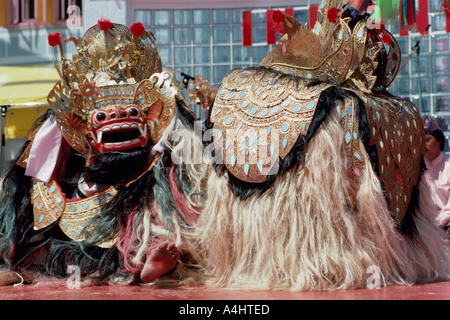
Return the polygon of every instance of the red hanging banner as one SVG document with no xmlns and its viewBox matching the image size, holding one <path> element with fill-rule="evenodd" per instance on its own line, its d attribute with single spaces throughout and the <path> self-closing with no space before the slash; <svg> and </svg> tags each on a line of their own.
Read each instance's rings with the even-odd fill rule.
<svg viewBox="0 0 450 320">
<path fill-rule="evenodd" d="M 399 35 L 400 37 L 409 36 L 409 29 L 415 24 L 417 29 L 422 35 L 428 33 L 429 19 L 429 7 L 428 0 L 418 0 L 418 9 L 415 15 L 414 12 L 412 0 L 402 0 L 407 2 L 406 8 L 406 12 L 402 11 L 402 7 L 404 3 L 400 2 L 399 27 L 400 25 Z M 266 12 L 266 30 L 267 44 L 272 45 L 276 44 L 276 30 L 282 35 L 284 35 L 284 30 L 282 24 L 278 23 L 275 23 L 272 17 L 274 10 L 269 8 Z M 242 16 L 243 46 L 252 46 L 252 15 L 251 11 L 244 11 Z M 317 20 L 318 6 L 310 6 L 309 11 L 309 25 L 311 29 L 313 29 Z M 447 33 L 450 33 L 450 20 L 449 7 L 444 4 L 444 11 L 446 11 L 446 29 Z M 294 17 L 294 8 L 286 8 L 284 11 L 286 15 Z M 401 29 L 402 19 L 406 19 L 406 27 Z M 402 17 L 402 12 L 405 12 L 406 17 Z"/>
<path fill-rule="evenodd" d="M 446 32 L 449 33 L 450 33 L 450 12 L 446 17 Z"/>
<path fill-rule="evenodd" d="M 292 17 L 294 17 L 294 8 L 285 8 L 285 15 Z"/>
<path fill-rule="evenodd" d="M 450 0 L 443 0 L 443 9 L 446 15 L 446 32 L 449 33 L 450 33 Z"/>
<path fill-rule="evenodd" d="M 414 8 L 412 1 L 414 0 L 405 0 L 408 1 L 407 12 L 407 20 L 408 26 L 414 26 L 415 22 L 415 17 L 413 8 Z"/>
<path fill-rule="evenodd" d="M 427 29 L 429 24 L 428 11 L 429 13 L 428 0 L 418 0 L 418 10 L 416 14 L 416 27 L 418 31 L 422 34 L 424 34 L 429 33 Z"/>
<path fill-rule="evenodd" d="M 243 46 L 252 46 L 252 15 L 251 11 L 243 11 L 242 20 L 242 32 Z"/>
<path fill-rule="evenodd" d="M 309 21 L 310 29 L 313 29 L 317 20 L 318 10 L 318 6 L 310 6 L 309 13 Z"/>
<path fill-rule="evenodd" d="M 272 16 L 274 11 L 273 9 L 270 9 L 266 11 L 266 31 L 267 43 L 268 45 L 272 45 L 276 44 L 276 24 L 273 20 Z"/>
<path fill-rule="evenodd" d="M 416 16 L 416 27 L 418 31 L 422 34 L 424 34 L 428 33 L 427 29 L 429 24 L 428 11 L 429 13 L 428 0 L 419 0 L 418 3 L 418 10 Z"/>
<path fill-rule="evenodd" d="M 400 29 L 399 32 L 399 36 L 401 37 L 405 37 L 409 35 L 409 33 L 407 29 Z"/>
<path fill-rule="evenodd" d="M 401 37 L 405 37 L 409 35 L 409 32 L 407 28 L 402 28 L 401 17 L 401 8 L 400 6 L 399 22 L 399 36 Z M 401 4 L 400 5 L 401 7 Z"/>
</svg>

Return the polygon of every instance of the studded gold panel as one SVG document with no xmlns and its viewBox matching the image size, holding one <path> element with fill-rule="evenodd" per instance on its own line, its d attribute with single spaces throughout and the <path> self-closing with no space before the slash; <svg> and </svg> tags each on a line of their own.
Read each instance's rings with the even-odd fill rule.
<svg viewBox="0 0 450 320">
<path fill-rule="evenodd" d="M 423 154 L 424 132 L 422 121 L 414 105 L 399 98 L 380 95 L 376 96 L 372 95 L 365 95 L 359 94 L 365 105 L 370 127 L 371 137 L 376 145 L 378 157 L 380 179 L 384 184 L 386 195 L 392 211 L 396 217 L 397 221 L 401 222 L 408 207 L 411 197 L 413 187 L 417 185 L 420 173 L 420 169 L 421 155 Z"/>
<path fill-rule="evenodd" d="M 229 172 L 239 179 L 248 182 L 256 183 L 265 181 L 278 158 L 284 159 L 296 142 L 300 134 L 306 135 L 315 112 L 318 101 L 322 92 L 331 85 L 323 83 L 313 86 L 308 86 L 309 80 L 295 80 L 291 77 L 274 72 L 268 72 L 252 69 L 235 69 L 226 75 L 217 93 L 215 103 L 210 116 L 216 130 L 215 146 L 222 151 L 224 162 Z"/>
</svg>

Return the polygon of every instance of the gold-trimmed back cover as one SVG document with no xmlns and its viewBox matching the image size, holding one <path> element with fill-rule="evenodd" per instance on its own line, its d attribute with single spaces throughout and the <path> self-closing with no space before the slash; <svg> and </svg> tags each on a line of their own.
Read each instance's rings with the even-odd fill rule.
<svg viewBox="0 0 450 320">
<path fill-rule="evenodd" d="M 225 77 L 217 94 L 211 116 L 216 131 L 214 142 L 217 150 L 222 150 L 224 164 L 233 175 L 243 181 L 256 183 L 265 181 L 274 168 L 278 158 L 284 159 L 293 147 L 299 135 L 307 133 L 319 99 L 322 92 L 332 85 L 324 83 L 309 87 L 307 80 L 295 80 L 280 73 L 250 69 L 234 69 Z"/>
</svg>

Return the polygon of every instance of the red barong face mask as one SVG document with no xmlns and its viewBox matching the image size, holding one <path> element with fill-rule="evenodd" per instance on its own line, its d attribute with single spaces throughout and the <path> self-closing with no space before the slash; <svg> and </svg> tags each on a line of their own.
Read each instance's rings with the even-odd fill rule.
<svg viewBox="0 0 450 320">
<path fill-rule="evenodd" d="M 145 147 L 149 139 L 148 126 L 144 119 L 141 111 L 137 106 L 133 105 L 126 106 L 125 108 L 119 105 L 106 109 L 100 109 L 93 112 L 91 116 L 91 121 L 92 125 L 89 132 L 92 146 L 101 152 L 113 150 L 122 150 L 137 147 Z"/>
</svg>

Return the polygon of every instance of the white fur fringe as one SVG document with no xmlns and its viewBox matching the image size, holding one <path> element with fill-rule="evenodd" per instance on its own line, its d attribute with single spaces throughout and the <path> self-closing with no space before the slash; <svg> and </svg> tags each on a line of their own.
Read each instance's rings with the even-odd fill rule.
<svg viewBox="0 0 450 320">
<path fill-rule="evenodd" d="M 370 165 L 366 165 L 357 199 L 357 208 L 353 206 L 345 191 L 345 159 L 343 155 L 344 133 L 339 121 L 338 107 L 331 114 L 305 148 L 306 159 L 303 165 L 298 165 L 277 178 L 273 186 L 262 195 L 242 201 L 230 191 L 226 177 L 220 177 L 213 171 L 208 182 L 208 198 L 195 232 L 192 253 L 202 267 L 205 283 L 221 286 L 259 289 L 328 290 L 364 288 L 379 284 L 381 286 L 433 281 L 446 278 L 449 270 L 449 251 L 439 230 L 422 212 L 417 212 L 415 220 L 418 232 L 414 237 L 404 236 L 396 228 L 387 206 L 379 180 Z M 370 163 L 367 154 L 363 152 L 366 163 Z"/>
</svg>

